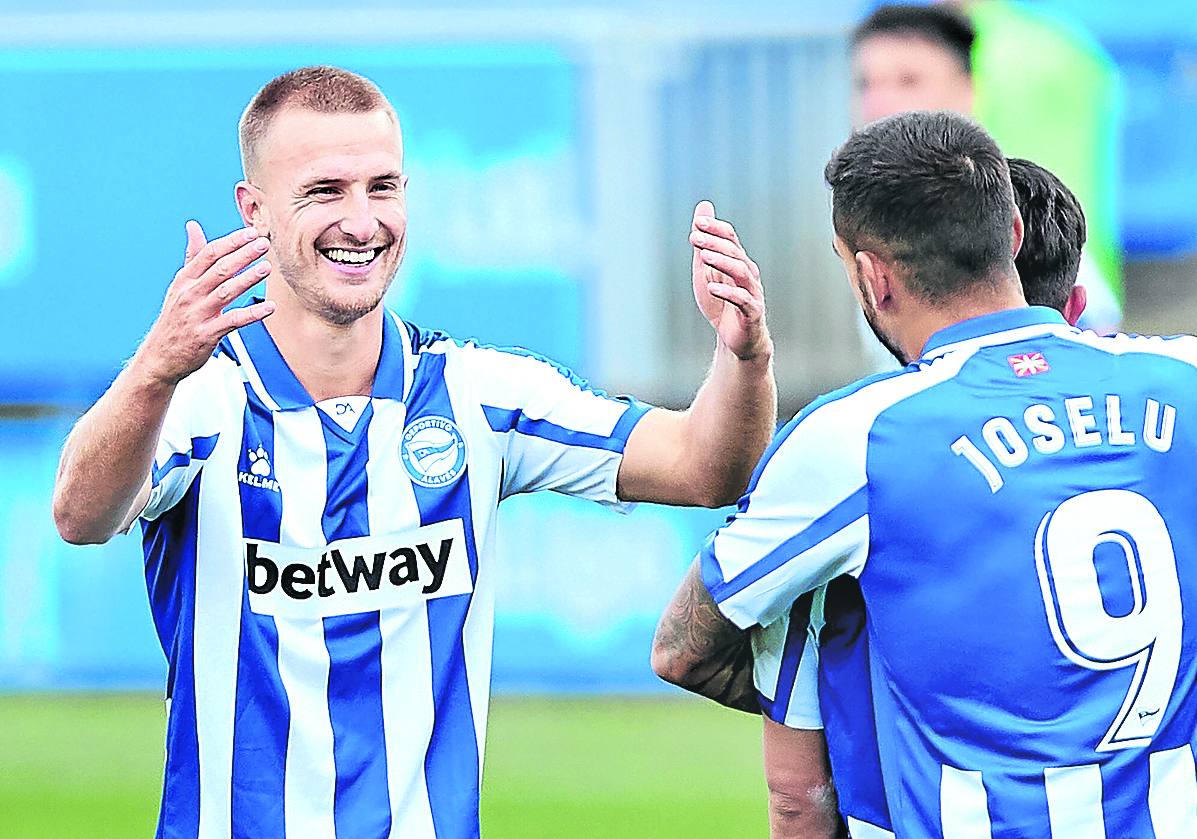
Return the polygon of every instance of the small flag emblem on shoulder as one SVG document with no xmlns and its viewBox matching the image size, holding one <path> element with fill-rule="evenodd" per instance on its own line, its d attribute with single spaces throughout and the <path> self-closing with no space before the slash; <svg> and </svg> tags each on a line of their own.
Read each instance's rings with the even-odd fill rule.
<svg viewBox="0 0 1197 839">
<path fill-rule="evenodd" d="M 1049 371 L 1050 367 L 1044 355 L 1040 352 L 1008 356 L 1008 363 L 1018 378 L 1036 375 Z"/>
</svg>

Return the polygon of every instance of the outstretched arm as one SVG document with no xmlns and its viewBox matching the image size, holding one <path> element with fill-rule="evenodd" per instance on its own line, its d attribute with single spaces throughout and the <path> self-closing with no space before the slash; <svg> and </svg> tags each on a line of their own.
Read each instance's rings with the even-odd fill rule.
<svg viewBox="0 0 1197 839">
<path fill-rule="evenodd" d="M 197 222 L 189 222 L 186 261 L 170 286 L 161 313 L 135 355 L 101 399 L 77 422 L 64 447 L 54 489 L 53 512 L 58 531 L 66 541 L 79 544 L 104 542 L 130 525 L 148 499 L 154 451 L 177 383 L 204 364 L 224 334 L 271 314 L 275 305 L 269 301 L 223 312 L 223 308 L 270 272 L 270 264 L 262 262 L 252 271 L 243 270 L 265 253 L 268 242 L 250 228 L 207 243 Z"/>
<path fill-rule="evenodd" d="M 752 470 L 771 438 L 776 420 L 776 392 L 772 364 L 773 345 L 766 326 L 763 290 L 758 266 L 748 257 L 732 225 L 715 217 L 713 205 L 705 200 L 696 207 L 689 239 L 693 249 L 692 282 L 697 305 L 717 334 L 715 356 L 709 376 L 687 411 L 652 410 L 640 421 L 629 438 L 617 480 L 620 499 L 715 507 L 735 502 L 747 486 Z"/>
<path fill-rule="evenodd" d="M 723 615 L 709 593 L 702 579 L 700 561 L 696 559 L 659 622 L 653 644 L 652 668 L 661 679 L 734 709 L 759 715 L 760 708 L 753 679 L 753 659 L 750 631 L 740 629 Z"/>
</svg>

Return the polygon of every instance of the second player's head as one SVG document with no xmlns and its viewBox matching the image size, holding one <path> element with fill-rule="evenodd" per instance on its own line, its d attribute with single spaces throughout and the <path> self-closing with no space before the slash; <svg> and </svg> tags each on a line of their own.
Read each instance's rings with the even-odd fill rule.
<svg viewBox="0 0 1197 839">
<path fill-rule="evenodd" d="M 852 33 L 853 117 L 857 126 L 903 111 L 945 109 L 969 114 L 973 106 L 973 94 L 971 52 L 975 37 L 973 26 L 967 17 L 957 10 L 939 4 L 927 6 L 898 4 L 885 4 L 860 23 Z"/>
<path fill-rule="evenodd" d="M 908 362 L 922 349 L 915 339 L 922 325 L 940 312 L 977 310 L 996 300 L 1022 299 L 1013 258 L 1022 237 L 1022 223 L 1015 209 L 1007 161 L 991 137 L 971 120 L 951 112 L 909 112 L 879 120 L 854 133 L 826 165 L 825 178 L 832 191 L 832 216 L 837 250 L 867 319 L 878 338 L 901 362 Z"/>
<path fill-rule="evenodd" d="M 1015 261 L 1027 302 L 1032 305 L 1048 306 L 1061 312 L 1070 324 L 1075 324 L 1085 308 L 1086 294 L 1084 287 L 1076 284 L 1081 261 L 1081 252 L 1086 240 L 1086 221 L 1080 203 L 1069 189 L 1050 171 L 1026 159 L 1010 158 L 1008 162 L 1015 199 L 1024 223 L 1024 239 Z"/>
<path fill-rule="evenodd" d="M 237 185 L 237 201 L 243 218 L 271 240 L 271 258 L 283 283 L 271 288 L 271 295 L 282 307 L 292 302 L 330 323 L 347 325 L 377 308 L 396 273 L 405 249 L 407 216 L 402 141 L 396 112 L 375 84 L 360 76 L 334 67 L 318 66 L 295 70 L 270 81 L 253 97 L 240 122 L 240 141 L 245 180 Z"/>
</svg>

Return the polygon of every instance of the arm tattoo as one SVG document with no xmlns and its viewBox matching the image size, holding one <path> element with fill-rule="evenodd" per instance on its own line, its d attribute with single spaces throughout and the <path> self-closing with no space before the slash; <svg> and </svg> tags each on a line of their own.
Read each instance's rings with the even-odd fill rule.
<svg viewBox="0 0 1197 839">
<path fill-rule="evenodd" d="M 654 643 L 655 650 L 677 664 L 685 673 L 678 681 L 680 686 L 728 707 L 756 714 L 761 713 L 753 680 L 753 658 L 750 633 L 737 627 L 722 614 L 702 581 L 700 565 L 696 559 L 659 623 Z"/>
</svg>

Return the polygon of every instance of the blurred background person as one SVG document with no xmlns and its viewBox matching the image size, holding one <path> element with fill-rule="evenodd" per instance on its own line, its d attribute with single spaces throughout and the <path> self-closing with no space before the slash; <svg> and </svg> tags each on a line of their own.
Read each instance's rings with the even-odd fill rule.
<svg viewBox="0 0 1197 839">
<path fill-rule="evenodd" d="M 857 26 L 852 35 L 853 119 L 858 126 L 897 112 L 920 109 L 946 109 L 972 115 L 993 135 L 1006 154 L 1034 159 L 1055 172 L 1077 194 L 1089 220 L 1089 236 L 1079 281 L 1087 289 L 1090 301 L 1080 326 L 1104 333 L 1116 331 L 1121 323 L 1121 284 L 1115 196 L 1120 90 L 1116 67 L 1094 40 L 1073 24 L 1022 3 L 988 0 L 965 4 L 883 4 Z"/>
</svg>

